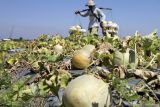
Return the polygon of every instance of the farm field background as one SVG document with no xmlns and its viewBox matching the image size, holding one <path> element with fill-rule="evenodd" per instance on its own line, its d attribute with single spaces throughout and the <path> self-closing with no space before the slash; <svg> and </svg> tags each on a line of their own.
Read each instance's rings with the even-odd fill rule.
<svg viewBox="0 0 160 107">
<path fill-rule="evenodd" d="M 80 32 L 76 31 L 69 36 L 65 38 L 60 35 L 52 35 L 54 36 L 42 35 L 38 38 L 33 40 L 22 40 L 24 39 L 1 41 L 0 44 L 0 101 L 0 106 L 8 107 L 9 106 L 35 106 L 40 107 L 48 104 L 50 102 L 47 102 L 49 98 L 53 98 L 52 104 L 63 106 L 61 97 L 60 92 L 62 93 L 67 86 L 69 82 L 74 79 L 78 76 L 85 75 L 93 75 L 101 79 L 105 82 L 110 84 L 113 101 L 112 103 L 115 105 L 121 104 L 122 105 L 145 104 L 160 104 L 159 101 L 160 96 L 159 89 L 159 85 L 160 77 L 159 79 L 160 57 L 160 39 L 155 31 L 145 36 L 142 36 L 137 32 L 130 37 L 120 38 L 118 36 L 112 37 L 106 36 L 102 37 L 98 37 L 93 35 L 82 35 Z M 92 59 L 89 66 L 83 70 L 78 70 L 73 67 L 72 59 L 76 51 L 87 45 L 95 46 L 95 49 L 91 55 Z M 63 90 L 62 92 L 59 90 Z"/>
</svg>

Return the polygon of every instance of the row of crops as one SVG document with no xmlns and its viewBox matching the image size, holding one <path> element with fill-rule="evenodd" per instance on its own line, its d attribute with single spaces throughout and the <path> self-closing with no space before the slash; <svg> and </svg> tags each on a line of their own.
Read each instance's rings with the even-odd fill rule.
<svg viewBox="0 0 160 107">
<path fill-rule="evenodd" d="M 129 106 L 133 105 L 154 104 L 160 105 L 160 39 L 156 31 L 144 36 L 137 32 L 133 35 L 122 38 L 117 36 L 111 37 L 110 35 L 104 36 L 84 35 L 77 31 L 76 31 L 67 37 L 64 37 L 60 35 L 52 35 L 54 36 L 42 35 L 36 39 L 27 41 L 27 40 L 16 41 L 12 40 L 8 41 L 0 41 L 0 106 L 7 107 L 47 107 L 51 106 L 56 107 L 63 107 L 69 105 L 69 100 L 63 100 L 64 93 L 70 82 L 71 81 L 79 77 L 86 75 L 91 75 L 109 85 L 109 89 L 111 92 L 107 95 L 110 95 L 112 100 L 110 104 L 114 106 Z M 81 87 L 80 90 L 81 91 L 86 87 Z M 97 91 L 92 91 L 91 91 L 93 95 Z M 81 99 L 86 99 L 82 97 Z"/>
</svg>

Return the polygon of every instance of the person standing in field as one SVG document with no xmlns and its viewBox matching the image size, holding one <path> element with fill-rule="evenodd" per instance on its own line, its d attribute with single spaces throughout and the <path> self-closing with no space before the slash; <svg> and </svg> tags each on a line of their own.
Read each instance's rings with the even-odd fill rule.
<svg viewBox="0 0 160 107">
<path fill-rule="evenodd" d="M 76 11 L 75 14 L 78 14 L 82 16 L 82 17 L 86 17 L 89 16 L 89 20 L 90 20 L 89 24 L 88 29 L 90 33 L 90 34 L 97 35 L 98 35 L 99 24 L 100 24 L 104 21 L 105 21 L 106 16 L 105 15 L 99 8 L 97 8 L 93 0 L 88 0 L 88 3 L 85 5 L 88 6 L 89 9 L 88 9 L 86 13 L 83 13 L 79 11 Z"/>
</svg>

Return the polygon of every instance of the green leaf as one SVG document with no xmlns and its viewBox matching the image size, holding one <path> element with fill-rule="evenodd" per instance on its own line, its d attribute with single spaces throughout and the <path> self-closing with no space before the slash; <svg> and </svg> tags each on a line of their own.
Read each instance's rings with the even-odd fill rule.
<svg viewBox="0 0 160 107">
<path fill-rule="evenodd" d="M 36 95 L 38 91 L 38 85 L 37 85 L 34 83 L 33 82 L 30 86 L 31 92 L 34 94 L 32 95 Z"/>
<path fill-rule="evenodd" d="M 14 63 L 18 61 L 18 60 L 19 59 L 15 58 L 12 57 L 8 59 L 7 62 L 9 65 L 13 65 Z"/>
<path fill-rule="evenodd" d="M 44 79 L 40 81 L 38 85 L 39 89 L 39 94 L 43 96 L 44 96 L 48 93 L 50 89 L 48 87 L 45 83 L 44 81 L 46 81 Z"/>
</svg>

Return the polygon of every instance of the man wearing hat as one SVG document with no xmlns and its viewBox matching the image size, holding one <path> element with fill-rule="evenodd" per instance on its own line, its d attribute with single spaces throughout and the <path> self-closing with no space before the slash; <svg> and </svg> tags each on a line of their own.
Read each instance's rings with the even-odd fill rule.
<svg viewBox="0 0 160 107">
<path fill-rule="evenodd" d="M 88 2 L 86 6 L 88 6 L 89 10 L 85 13 L 83 13 L 79 11 L 75 12 L 75 13 L 80 15 L 84 17 L 85 17 L 89 16 L 89 20 L 90 20 L 89 24 L 88 29 L 90 33 L 90 34 L 97 35 L 98 35 L 99 23 L 103 22 L 104 20 L 105 22 L 105 17 L 106 17 L 104 13 L 98 8 L 96 6 L 93 0 L 88 0 Z"/>
</svg>

